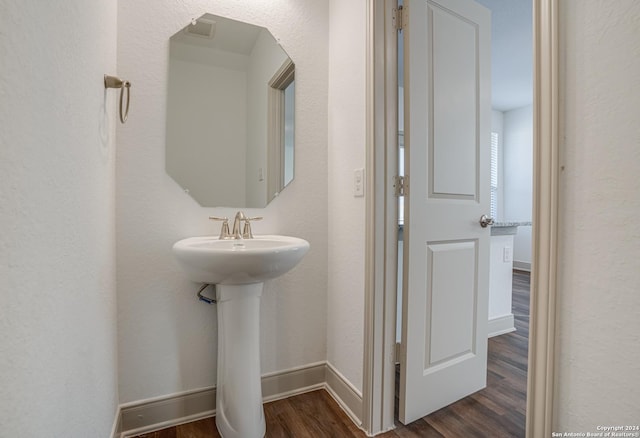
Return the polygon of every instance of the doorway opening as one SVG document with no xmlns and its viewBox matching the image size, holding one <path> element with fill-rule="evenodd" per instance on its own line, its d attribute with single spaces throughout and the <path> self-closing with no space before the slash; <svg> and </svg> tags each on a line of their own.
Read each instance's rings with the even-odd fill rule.
<svg viewBox="0 0 640 438">
<path fill-rule="evenodd" d="M 532 0 L 475 0 L 492 11 L 492 50 L 491 203 L 491 215 L 497 223 L 492 227 L 489 310 L 488 321 L 489 335 L 487 388 L 405 426 L 398 422 L 399 363 L 396 363 L 396 382 L 395 421 L 397 427 L 410 430 L 448 432 L 453 435 L 488 432 L 495 434 L 502 430 L 508 436 L 524 436 L 525 432 L 529 321 L 532 209 L 533 131 Z M 402 320 L 404 221 L 404 195 L 398 197 L 397 247 L 396 346 L 401 344 Z M 398 176 L 404 176 L 404 51 L 402 34 L 397 39 L 398 116 Z M 403 0 L 398 0 L 398 9 L 403 8 Z"/>
<path fill-rule="evenodd" d="M 397 247 L 397 206 L 391 201 L 394 189 L 392 178 L 396 171 L 397 149 L 397 86 L 395 66 L 397 35 L 392 24 L 392 9 L 397 6 L 397 0 L 368 2 L 368 58 L 367 91 L 369 106 L 367 117 L 367 169 L 366 185 L 368 189 L 366 231 L 365 331 L 363 393 L 363 426 L 371 435 L 393 429 L 395 365 L 396 289 L 397 261 L 394 251 Z M 552 432 L 554 406 L 556 309 L 558 261 L 558 243 L 559 178 L 560 168 L 558 128 L 559 124 L 559 16 L 557 0 L 533 0 L 534 139 L 533 224 L 530 323 L 526 421 L 526 437 L 547 436 Z"/>
</svg>

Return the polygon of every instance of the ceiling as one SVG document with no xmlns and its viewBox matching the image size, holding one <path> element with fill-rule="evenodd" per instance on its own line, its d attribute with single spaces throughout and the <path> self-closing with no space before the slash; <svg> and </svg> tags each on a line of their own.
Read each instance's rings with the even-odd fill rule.
<svg viewBox="0 0 640 438">
<path fill-rule="evenodd" d="M 533 65 L 532 60 L 532 0 L 475 0 L 479 3 L 490 9 L 492 13 L 492 105 L 495 110 L 506 111 L 532 104 L 533 87 L 532 74 Z"/>
</svg>

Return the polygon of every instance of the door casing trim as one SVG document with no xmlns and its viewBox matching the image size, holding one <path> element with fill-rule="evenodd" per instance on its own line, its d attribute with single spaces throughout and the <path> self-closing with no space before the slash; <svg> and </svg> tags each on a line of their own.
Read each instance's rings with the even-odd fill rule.
<svg viewBox="0 0 640 438">
<path fill-rule="evenodd" d="M 553 424 L 554 406 L 557 283 L 559 203 L 559 138 L 558 134 L 559 116 L 559 67 L 558 0 L 533 0 L 534 75 L 533 138 L 533 209 L 530 330 L 528 368 L 526 437 L 551 436 Z"/>
</svg>

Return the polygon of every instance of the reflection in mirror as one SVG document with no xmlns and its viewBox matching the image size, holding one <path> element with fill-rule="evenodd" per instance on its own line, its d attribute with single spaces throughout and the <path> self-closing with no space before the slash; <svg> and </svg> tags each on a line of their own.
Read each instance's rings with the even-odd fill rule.
<svg viewBox="0 0 640 438">
<path fill-rule="evenodd" d="M 295 71 L 294 64 L 267 29 L 209 14 L 205 14 L 172 36 L 170 41 L 166 144 L 166 169 L 168 174 L 203 207 L 264 208 L 294 178 L 294 117 Z"/>
</svg>

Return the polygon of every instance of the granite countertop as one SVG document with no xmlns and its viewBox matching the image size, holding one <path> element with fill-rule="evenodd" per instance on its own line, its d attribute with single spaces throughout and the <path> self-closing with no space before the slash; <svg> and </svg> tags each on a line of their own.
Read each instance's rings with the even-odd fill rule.
<svg viewBox="0 0 640 438">
<path fill-rule="evenodd" d="M 491 236 L 508 235 L 513 235 L 517 234 L 517 230 L 519 226 L 531 226 L 533 222 L 529 221 L 506 221 L 502 222 L 495 222 L 491 227 Z"/>
<path fill-rule="evenodd" d="M 492 223 L 492 227 L 508 227 L 527 226 L 531 226 L 533 222 L 529 221 L 498 221 L 493 224 Z"/>
</svg>

